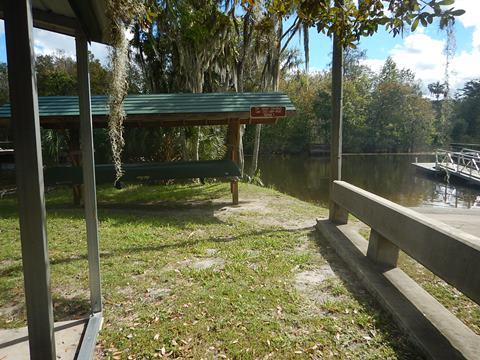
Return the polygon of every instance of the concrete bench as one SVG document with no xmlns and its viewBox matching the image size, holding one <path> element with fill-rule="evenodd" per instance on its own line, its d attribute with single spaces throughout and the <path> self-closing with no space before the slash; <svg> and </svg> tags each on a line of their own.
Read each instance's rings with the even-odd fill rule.
<svg viewBox="0 0 480 360">
<path fill-rule="evenodd" d="M 396 267 L 400 249 L 478 304 L 480 304 L 480 239 L 456 229 L 342 181 L 334 181 L 332 188 L 331 221 L 319 221 L 317 227 L 357 275 L 363 280 L 365 285 L 387 310 L 391 312 L 399 324 L 428 357 L 434 359 L 448 359 L 457 358 L 480 359 L 480 337 L 472 331 L 401 270 Z M 349 213 L 371 227 L 370 238 L 368 242 L 347 224 Z"/>
</svg>

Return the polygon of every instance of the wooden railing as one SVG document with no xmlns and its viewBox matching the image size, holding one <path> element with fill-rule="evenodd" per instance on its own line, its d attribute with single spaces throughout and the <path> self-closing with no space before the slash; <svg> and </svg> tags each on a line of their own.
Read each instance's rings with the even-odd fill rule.
<svg viewBox="0 0 480 360">
<path fill-rule="evenodd" d="M 439 222 L 347 183 L 342 181 L 334 181 L 332 188 L 332 199 L 336 215 L 330 219 L 337 223 L 346 223 L 348 218 L 347 214 L 350 213 L 372 228 L 368 246 L 367 257 L 378 263 L 388 267 L 396 267 L 400 249 L 445 281 L 459 290 L 480 305 L 480 238 L 470 235 Z"/>
</svg>

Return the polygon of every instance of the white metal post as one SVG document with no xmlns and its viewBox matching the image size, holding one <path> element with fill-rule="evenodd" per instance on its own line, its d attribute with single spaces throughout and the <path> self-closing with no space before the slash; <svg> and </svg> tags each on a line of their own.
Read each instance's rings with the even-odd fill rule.
<svg viewBox="0 0 480 360">
<path fill-rule="evenodd" d="M 84 192 L 84 199 L 88 255 L 90 296 L 92 312 L 95 313 L 103 311 L 102 310 L 99 256 L 99 244 L 98 227 L 97 206 L 95 176 L 95 168 L 91 106 L 90 82 L 89 78 L 88 59 L 88 46 L 86 38 L 83 34 L 77 34 L 76 41 L 77 72 L 79 96 L 80 132 L 80 137 L 82 157 Z"/>
<path fill-rule="evenodd" d="M 30 355 L 31 359 L 52 360 L 56 359 L 52 302 L 50 288 L 50 280 L 46 225 L 46 219 L 40 131 L 32 33 L 32 9 L 30 0 L 6 0 L 4 4 L 5 27 L 11 108 L 11 120 L 13 124 L 20 230 L 26 305 L 28 325 Z"/>
</svg>

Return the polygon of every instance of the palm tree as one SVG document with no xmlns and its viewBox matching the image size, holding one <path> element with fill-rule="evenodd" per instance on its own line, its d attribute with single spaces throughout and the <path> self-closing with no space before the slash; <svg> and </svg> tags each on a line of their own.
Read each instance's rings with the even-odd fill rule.
<svg viewBox="0 0 480 360">
<path fill-rule="evenodd" d="M 445 83 L 440 83 L 438 80 L 437 82 L 428 84 L 428 89 L 432 95 L 434 95 L 437 101 L 439 101 L 440 96 L 443 95 L 445 98 L 446 94 L 446 90 L 447 88 Z"/>
</svg>

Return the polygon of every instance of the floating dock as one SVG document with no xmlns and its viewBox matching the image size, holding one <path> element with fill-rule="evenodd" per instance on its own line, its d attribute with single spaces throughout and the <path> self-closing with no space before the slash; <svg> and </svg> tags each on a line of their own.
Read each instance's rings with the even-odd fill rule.
<svg viewBox="0 0 480 360">
<path fill-rule="evenodd" d="M 418 170 L 431 175 L 446 174 L 462 179 L 474 185 L 480 186 L 480 152 L 469 149 L 463 149 L 459 152 L 440 150 L 436 150 L 436 162 L 428 163 L 412 163 Z"/>
<path fill-rule="evenodd" d="M 439 174 L 440 172 L 441 171 L 435 168 L 436 164 L 434 163 L 412 163 L 417 169 L 418 170 L 432 174 Z"/>
</svg>

